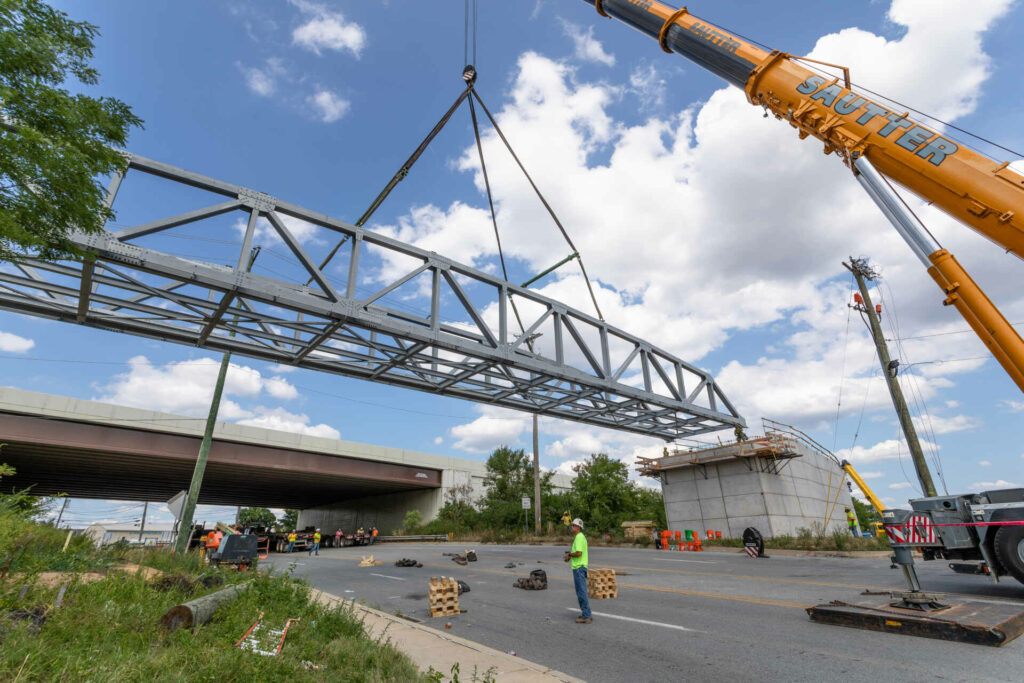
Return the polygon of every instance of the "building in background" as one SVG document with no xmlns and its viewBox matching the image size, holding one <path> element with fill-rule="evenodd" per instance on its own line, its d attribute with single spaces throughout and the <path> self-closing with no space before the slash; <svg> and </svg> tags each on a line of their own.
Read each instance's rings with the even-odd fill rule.
<svg viewBox="0 0 1024 683">
<path fill-rule="evenodd" d="M 140 543 L 139 524 L 104 524 L 97 522 L 86 528 L 83 533 L 90 538 L 99 546 L 107 545 L 123 540 L 133 543 Z M 141 536 L 141 543 L 148 545 L 169 543 L 171 540 L 173 525 L 169 524 L 154 524 L 146 526 Z"/>
</svg>

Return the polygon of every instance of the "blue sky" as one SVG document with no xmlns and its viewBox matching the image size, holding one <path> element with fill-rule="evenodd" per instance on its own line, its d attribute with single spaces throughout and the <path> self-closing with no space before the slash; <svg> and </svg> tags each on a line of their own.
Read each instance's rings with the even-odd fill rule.
<svg viewBox="0 0 1024 683">
<path fill-rule="evenodd" d="M 866 331 L 847 307 L 854 286 L 839 262 L 850 255 L 871 257 L 885 276 L 874 296 L 884 307 L 886 332 L 904 366 L 904 384 L 950 491 L 1024 483 L 1024 398 L 960 320 L 836 158 L 745 104 L 737 91 L 579 0 L 480 2 L 477 87 L 580 248 L 608 320 L 712 372 L 757 434 L 762 416 L 795 425 L 853 460 L 888 504 L 904 501 L 918 490 Z M 245 186 L 351 222 L 360 214 L 460 91 L 464 44 L 462 2 L 55 2 L 70 15 L 101 27 L 94 61 L 103 78 L 93 90 L 130 103 L 147 124 L 130 136 L 131 152 Z M 1006 0 L 932 3 L 925 0 L 820 3 L 707 2 L 689 6 L 692 13 L 778 49 L 852 66 L 854 81 L 1017 150 L 1024 149 L 1019 81 L 1024 8 Z M 500 444 L 529 447 L 529 417 L 460 401 L 235 357 L 223 419 L 480 460 Z M 187 414 L 205 414 L 218 356 L 193 349 L 0 312 L 0 361 L 9 386 Z M 460 111 L 368 226 L 487 270 L 497 265 L 467 114 Z M 522 281 L 560 258 L 565 246 L 490 134 L 485 143 L 512 280 Z M 1012 322 L 1024 322 L 1023 264 L 937 211 L 918 206 L 942 244 L 955 253 Z M 564 471 L 591 452 L 604 451 L 626 460 L 661 452 L 661 442 L 545 420 L 541 441 L 543 466 Z M 127 186 L 115 206 L 120 226 L 173 214 L 184 200 L 140 184 Z M 537 284 L 544 293 L 588 312 L 592 308 L 574 268 L 567 268 Z M 76 500 L 70 506 L 73 522 L 134 518 L 136 508 Z M 287 249 L 268 241 L 256 269 L 270 275 L 289 272 Z M 182 254 L 211 254 L 210 242 L 182 240 L 153 243 Z M 228 241 L 238 233 L 229 221 L 209 226 Z"/>
</svg>

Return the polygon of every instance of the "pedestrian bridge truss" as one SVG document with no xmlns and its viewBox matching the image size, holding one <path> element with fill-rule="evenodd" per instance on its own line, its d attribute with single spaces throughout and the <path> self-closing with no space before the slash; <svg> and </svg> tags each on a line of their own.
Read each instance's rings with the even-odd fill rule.
<svg viewBox="0 0 1024 683">
<path fill-rule="evenodd" d="M 81 261 L 28 260 L 0 267 L 0 307 L 17 312 L 409 388 L 671 440 L 743 424 L 742 419 L 709 374 L 638 338 L 558 302 L 442 256 L 255 191 L 132 155 L 127 172 L 113 178 L 107 197 L 119 220 L 97 235 L 74 234 L 73 241 L 92 255 Z M 264 249 L 248 271 L 249 254 L 256 244 Z M 342 240 L 343 244 L 325 266 L 329 252 Z"/>
</svg>

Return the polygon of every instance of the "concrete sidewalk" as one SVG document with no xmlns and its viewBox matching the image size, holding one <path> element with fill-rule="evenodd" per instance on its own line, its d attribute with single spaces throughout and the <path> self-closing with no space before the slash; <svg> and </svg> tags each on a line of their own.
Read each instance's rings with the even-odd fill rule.
<svg viewBox="0 0 1024 683">
<path fill-rule="evenodd" d="M 582 680 L 549 668 L 450 634 L 442 632 L 319 590 L 313 590 L 313 598 L 328 605 L 350 604 L 362 620 L 369 636 L 375 638 L 382 636 L 410 658 L 421 671 L 427 672 L 430 667 L 449 677 L 453 665 L 459 663 L 460 677 L 469 680 L 475 672 L 482 680 L 489 671 L 493 680 L 505 683 L 523 682 L 552 683 L 556 681 L 571 683 L 583 683 Z"/>
</svg>

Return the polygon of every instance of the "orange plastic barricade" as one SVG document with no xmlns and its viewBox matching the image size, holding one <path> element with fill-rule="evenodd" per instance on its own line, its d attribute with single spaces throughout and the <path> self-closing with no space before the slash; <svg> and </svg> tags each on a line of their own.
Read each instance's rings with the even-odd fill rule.
<svg viewBox="0 0 1024 683">
<path fill-rule="evenodd" d="M 677 541 L 681 540 L 682 536 L 682 532 L 680 531 L 676 531 L 675 534 L 675 540 Z"/>
<path fill-rule="evenodd" d="M 267 559 L 269 556 L 270 538 L 266 537 L 261 545 L 258 541 L 257 548 L 257 559 Z"/>
</svg>

